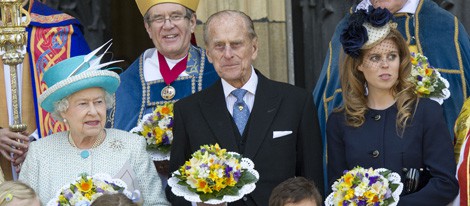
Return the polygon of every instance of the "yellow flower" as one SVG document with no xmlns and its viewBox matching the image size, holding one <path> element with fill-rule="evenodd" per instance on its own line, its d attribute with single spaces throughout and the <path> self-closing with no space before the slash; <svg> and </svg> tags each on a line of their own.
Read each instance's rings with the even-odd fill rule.
<svg viewBox="0 0 470 206">
<path fill-rule="evenodd" d="M 95 193 L 91 191 L 86 193 L 85 192 L 85 197 L 89 200 L 93 199 L 92 198 L 92 195 Z"/>
<path fill-rule="evenodd" d="M 214 187 L 214 190 L 219 191 L 227 186 L 224 184 L 224 180 L 223 178 L 219 178 L 214 182 L 216 183 Z"/>
<path fill-rule="evenodd" d="M 68 202 L 67 201 L 67 200 L 64 195 L 59 195 L 59 202 L 64 203 Z"/>
<path fill-rule="evenodd" d="M 344 175 L 344 182 L 347 187 L 351 187 L 353 183 L 354 177 L 352 174 L 348 173 Z"/>
<path fill-rule="evenodd" d="M 364 197 L 368 198 L 366 199 L 368 200 L 372 200 L 374 198 L 375 194 L 370 191 L 366 191 L 365 193 L 364 191 Z"/>
<path fill-rule="evenodd" d="M 418 93 L 421 94 L 430 94 L 430 90 L 428 88 L 421 86 L 418 88 Z"/>
<path fill-rule="evenodd" d="M 155 127 L 154 130 L 156 144 L 160 144 L 162 141 L 162 137 L 164 133 L 164 132 L 165 131 L 160 128 L 159 127 Z"/>
<path fill-rule="evenodd" d="M 153 133 L 153 128 L 146 126 L 144 126 L 142 132 L 142 136 L 147 137 L 148 137 L 148 135 L 149 133 Z"/>
<path fill-rule="evenodd" d="M 198 181 L 197 186 L 197 191 L 203 192 L 206 193 L 212 193 L 212 191 L 209 187 L 208 183 L 205 180 L 201 179 L 196 180 Z"/>
<path fill-rule="evenodd" d="M 411 57 L 411 62 L 413 65 L 417 65 L 418 64 L 417 59 L 412 56 Z"/>
<path fill-rule="evenodd" d="M 173 104 L 171 103 L 167 103 L 162 106 L 158 106 L 156 110 L 158 112 L 162 115 L 171 115 L 172 117 L 173 113 Z"/>
<path fill-rule="evenodd" d="M 431 76 L 433 72 L 433 69 L 430 69 L 426 67 L 425 72 L 426 76 Z"/>
<path fill-rule="evenodd" d="M 353 189 L 349 189 L 346 193 L 345 197 L 344 198 L 345 200 L 349 200 L 353 198 L 354 198 L 354 190 Z"/>
<path fill-rule="evenodd" d="M 81 179 L 79 184 L 77 186 L 78 190 L 82 192 L 88 192 L 92 189 L 93 185 L 93 183 L 92 179 L 88 179 L 88 180 Z"/>
<path fill-rule="evenodd" d="M 237 183 L 233 177 L 233 175 L 231 172 L 230 177 L 229 176 L 226 180 L 226 184 L 229 186 L 233 186 Z"/>
<path fill-rule="evenodd" d="M 170 113 L 171 112 L 169 107 L 162 107 L 162 111 L 161 112 L 162 114 L 166 114 L 166 115 Z"/>
<path fill-rule="evenodd" d="M 212 170 L 211 172 L 210 170 L 209 178 L 213 181 L 214 181 L 218 178 L 217 171 L 216 170 Z"/>
</svg>

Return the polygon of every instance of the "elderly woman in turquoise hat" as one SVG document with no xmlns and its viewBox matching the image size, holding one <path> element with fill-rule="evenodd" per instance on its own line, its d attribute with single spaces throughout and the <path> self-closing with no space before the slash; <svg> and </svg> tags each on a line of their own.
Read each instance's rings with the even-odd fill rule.
<svg viewBox="0 0 470 206">
<path fill-rule="evenodd" d="M 94 56 L 102 46 L 88 55 L 74 57 L 60 62 L 45 72 L 44 79 L 48 88 L 39 98 L 40 104 L 45 110 L 53 114 L 53 118 L 58 121 L 63 121 L 70 131 L 57 133 L 31 143 L 28 155 L 22 167 L 19 180 L 29 184 L 38 194 L 43 205 L 53 198 L 62 187 L 73 182 L 82 174 L 94 175 L 103 173 L 115 178 L 122 178 L 118 175 L 131 174 L 129 178 L 123 178 L 127 185 L 139 190 L 144 201 L 143 205 L 169 205 L 161 188 L 161 182 L 157 174 L 148 154 L 145 149 L 146 144 L 144 138 L 121 130 L 104 128 L 108 108 L 114 104 L 112 95 L 116 90 L 120 82 L 120 78 L 116 73 L 99 69 L 112 63 L 99 64 L 100 57 Z"/>
</svg>

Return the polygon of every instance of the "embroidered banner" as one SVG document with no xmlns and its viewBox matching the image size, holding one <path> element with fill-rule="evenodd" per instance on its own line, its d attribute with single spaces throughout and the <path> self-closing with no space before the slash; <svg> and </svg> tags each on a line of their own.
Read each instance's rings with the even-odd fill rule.
<svg viewBox="0 0 470 206">
<path fill-rule="evenodd" d="M 70 24 L 69 26 L 46 28 L 36 27 L 32 29 L 30 46 L 31 48 L 32 68 L 37 68 L 32 70 L 34 82 L 35 104 L 38 128 L 40 136 L 44 137 L 50 134 L 67 130 L 66 126 L 63 122 L 59 122 L 53 119 L 50 113 L 47 112 L 41 108 L 37 99 L 47 88 L 47 86 L 42 78 L 45 71 L 52 66 L 64 59 L 70 58 L 71 36 L 73 33 L 73 27 Z"/>
</svg>

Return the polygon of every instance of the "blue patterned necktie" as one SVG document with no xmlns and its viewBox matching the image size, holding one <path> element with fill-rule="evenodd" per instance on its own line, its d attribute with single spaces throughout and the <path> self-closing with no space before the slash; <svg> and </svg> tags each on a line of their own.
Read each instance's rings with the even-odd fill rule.
<svg viewBox="0 0 470 206">
<path fill-rule="evenodd" d="M 250 113 L 249 109 L 247 105 L 244 101 L 243 99 L 244 95 L 248 92 L 244 89 L 237 89 L 231 92 L 231 94 L 235 96 L 238 100 L 234 103 L 233 110 L 233 118 L 238 128 L 241 135 L 242 135 L 249 117 Z"/>
</svg>

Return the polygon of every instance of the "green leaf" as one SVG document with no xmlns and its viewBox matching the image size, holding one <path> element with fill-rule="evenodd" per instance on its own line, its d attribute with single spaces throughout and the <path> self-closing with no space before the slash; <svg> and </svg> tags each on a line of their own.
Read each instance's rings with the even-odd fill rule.
<svg viewBox="0 0 470 206">
<path fill-rule="evenodd" d="M 391 197 L 387 199 L 386 198 L 383 202 L 385 203 L 383 204 L 384 206 L 391 205 L 393 202 L 394 204 L 394 199 Z"/>
<path fill-rule="evenodd" d="M 227 187 L 223 189 L 225 190 L 224 191 L 225 195 L 230 195 L 235 196 L 239 194 L 239 188 L 237 187 Z"/>
<path fill-rule="evenodd" d="M 399 184 L 391 183 L 389 185 L 392 192 L 393 192 L 398 188 Z"/>
<path fill-rule="evenodd" d="M 253 183 L 257 181 L 257 178 L 251 173 L 245 170 L 242 173 L 242 174 L 239 180 L 236 185 L 243 185 L 241 186 L 248 184 Z"/>
</svg>

